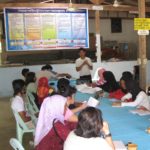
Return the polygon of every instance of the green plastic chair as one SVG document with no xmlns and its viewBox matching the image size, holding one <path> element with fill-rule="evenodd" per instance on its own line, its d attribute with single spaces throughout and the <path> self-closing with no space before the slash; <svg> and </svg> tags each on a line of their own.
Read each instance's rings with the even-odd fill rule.
<svg viewBox="0 0 150 150">
<path fill-rule="evenodd" d="M 26 95 L 27 97 L 28 103 L 27 108 L 28 106 L 28 110 L 31 115 L 34 115 L 39 112 L 39 110 L 36 104 L 35 103 L 35 98 L 33 94 L 29 92 L 28 91 Z"/>
<path fill-rule="evenodd" d="M 28 103 L 27 104 L 27 109 L 34 124 L 36 127 L 37 121 L 37 116 L 36 118 L 35 114 L 39 113 L 39 110 L 36 104 L 35 103 L 35 98 L 33 94 L 29 92 L 27 92 L 27 95 L 26 93 Z"/>
<path fill-rule="evenodd" d="M 34 135 L 35 129 L 36 128 L 30 129 L 22 119 L 18 112 L 17 112 L 14 110 L 12 110 L 15 117 L 16 123 L 16 132 L 17 138 L 22 145 L 23 134 L 26 133 L 33 133 Z"/>
<path fill-rule="evenodd" d="M 9 141 L 10 144 L 14 150 L 25 150 L 21 143 L 15 138 L 11 138 Z"/>
</svg>

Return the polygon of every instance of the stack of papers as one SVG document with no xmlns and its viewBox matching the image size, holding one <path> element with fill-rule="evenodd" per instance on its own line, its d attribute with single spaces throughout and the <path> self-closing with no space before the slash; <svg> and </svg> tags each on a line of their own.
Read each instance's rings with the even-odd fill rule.
<svg viewBox="0 0 150 150">
<path fill-rule="evenodd" d="M 136 110 L 131 110 L 129 111 L 133 114 L 137 114 L 141 116 L 150 115 L 150 111 L 143 110 L 139 109 L 134 109 Z"/>
<path fill-rule="evenodd" d="M 102 89 L 98 87 L 93 88 L 89 86 L 86 85 L 86 84 L 82 84 L 80 85 L 76 85 L 76 89 L 80 92 L 85 93 L 94 94 L 98 91 L 101 91 Z"/>
<path fill-rule="evenodd" d="M 127 150 L 127 149 L 122 141 L 113 141 L 115 148 L 115 150 Z"/>
</svg>

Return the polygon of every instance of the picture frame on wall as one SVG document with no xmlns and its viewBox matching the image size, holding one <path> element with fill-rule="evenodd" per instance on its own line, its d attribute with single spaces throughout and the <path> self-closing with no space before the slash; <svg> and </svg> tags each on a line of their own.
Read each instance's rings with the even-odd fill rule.
<svg viewBox="0 0 150 150">
<path fill-rule="evenodd" d="M 114 33 L 121 33 L 122 31 L 122 22 L 121 18 L 111 18 L 111 32 Z"/>
</svg>

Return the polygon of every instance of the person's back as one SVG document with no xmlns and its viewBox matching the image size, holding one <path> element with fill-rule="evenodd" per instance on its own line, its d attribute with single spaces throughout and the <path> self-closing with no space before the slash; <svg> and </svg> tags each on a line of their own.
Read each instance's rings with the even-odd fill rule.
<svg viewBox="0 0 150 150">
<path fill-rule="evenodd" d="M 62 150 L 63 146 L 63 144 L 71 130 L 73 130 L 75 128 L 75 124 L 74 123 L 66 122 L 64 124 L 59 121 L 57 121 L 54 125 L 50 132 L 43 138 L 38 146 L 36 146 L 35 150 Z"/>
<path fill-rule="evenodd" d="M 52 66 L 47 64 L 47 65 L 42 66 L 41 70 L 40 71 L 36 73 L 36 79 L 38 84 L 38 80 L 43 77 L 45 77 L 49 80 L 54 78 L 55 80 L 57 77 L 57 73 L 53 72 L 52 69 L 53 69 Z"/>
<path fill-rule="evenodd" d="M 45 77 L 43 77 L 39 79 L 38 84 L 37 91 L 38 101 L 39 105 L 41 105 L 45 97 L 46 98 L 49 94 L 50 88 L 48 84 L 48 79 Z"/>
<path fill-rule="evenodd" d="M 87 108 L 81 111 L 78 117 L 78 121 L 76 129 L 69 134 L 64 144 L 64 150 L 92 150 L 90 149 L 97 150 L 113 150 L 114 148 L 113 142 L 112 141 L 111 136 L 108 125 L 106 122 L 103 122 L 102 115 L 101 111 L 93 107 L 87 107 Z"/>
<path fill-rule="evenodd" d="M 66 138 L 70 131 L 74 129 L 75 125 L 74 123 L 70 123 L 64 119 L 67 114 L 67 106 L 66 104 L 67 100 L 65 97 L 56 94 L 56 95 L 51 96 L 46 98 L 43 102 L 41 106 L 41 107 L 37 124 L 35 134 L 35 141 L 34 139 L 35 149 L 38 150 L 62 150 L 63 148 L 63 144 Z"/>
<path fill-rule="evenodd" d="M 112 150 L 111 148 L 103 138 L 99 137 L 85 138 L 78 136 L 72 131 L 72 133 L 71 131 L 67 138 L 64 146 L 64 150 Z"/>
<path fill-rule="evenodd" d="M 45 77 L 49 80 L 56 77 L 56 75 L 52 74 L 50 71 L 46 70 L 42 70 L 36 73 L 37 82 L 38 84 L 38 81 L 40 78 Z"/>
<path fill-rule="evenodd" d="M 36 84 L 32 82 L 33 83 L 29 83 L 26 90 L 28 91 L 26 92 L 35 93 L 35 95 L 37 91 L 37 87 Z"/>
</svg>

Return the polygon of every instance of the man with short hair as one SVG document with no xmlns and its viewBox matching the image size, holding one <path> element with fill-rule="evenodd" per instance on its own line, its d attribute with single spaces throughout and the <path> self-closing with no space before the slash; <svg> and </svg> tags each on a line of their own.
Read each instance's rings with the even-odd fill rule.
<svg viewBox="0 0 150 150">
<path fill-rule="evenodd" d="M 54 71 L 53 72 L 53 67 L 51 65 L 47 64 L 43 66 L 42 67 L 40 71 L 36 73 L 37 82 L 38 84 L 38 80 L 42 77 L 45 77 L 49 80 L 54 79 L 58 79 L 60 77 L 66 77 L 71 78 L 71 75 L 67 73 L 58 73 Z"/>
<path fill-rule="evenodd" d="M 77 59 L 75 63 L 76 63 L 76 69 L 79 73 L 80 77 L 80 80 L 87 82 L 91 82 L 90 83 L 92 82 L 91 72 L 89 71 L 93 69 L 93 67 L 92 62 L 90 58 L 88 57 L 86 57 L 86 50 L 84 48 L 80 48 L 79 50 L 79 54 L 80 58 Z"/>
</svg>

